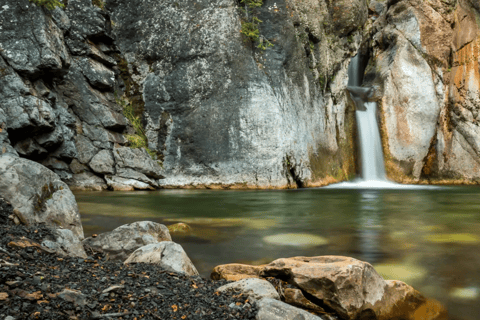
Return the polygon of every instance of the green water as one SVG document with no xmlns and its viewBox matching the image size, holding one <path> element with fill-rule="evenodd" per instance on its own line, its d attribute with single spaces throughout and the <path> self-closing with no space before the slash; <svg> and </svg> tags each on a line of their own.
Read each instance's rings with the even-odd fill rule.
<svg viewBox="0 0 480 320">
<path fill-rule="evenodd" d="M 194 230 L 188 235 L 173 235 L 173 240 L 182 245 L 201 274 L 207 277 L 215 265 L 235 262 L 256 264 L 267 263 L 277 258 L 294 256 L 339 255 L 351 256 L 371 263 L 384 278 L 401 280 L 413 286 L 427 296 L 439 300 L 448 308 L 451 319 L 462 320 L 478 320 L 480 316 L 480 189 L 471 187 L 453 187 L 449 188 L 402 190 L 355 190 L 315 189 L 284 191 L 208 191 L 166 190 L 155 192 L 88 192 L 76 193 L 86 236 L 111 230 L 123 224 L 141 220 L 150 220 L 168 225 L 178 222 L 186 222 Z"/>
</svg>

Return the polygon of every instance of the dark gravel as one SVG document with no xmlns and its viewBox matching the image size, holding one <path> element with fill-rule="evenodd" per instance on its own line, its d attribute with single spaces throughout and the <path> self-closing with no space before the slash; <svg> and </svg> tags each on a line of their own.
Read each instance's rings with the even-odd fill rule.
<svg viewBox="0 0 480 320">
<path fill-rule="evenodd" d="M 240 294 L 230 293 L 217 294 L 214 290 L 227 282 L 209 280 L 199 277 L 190 277 L 163 270 L 156 266 L 145 264 L 137 264 L 125 266 L 120 262 L 107 260 L 105 255 L 87 249 L 88 259 L 64 257 L 49 253 L 37 246 L 43 238 L 50 236 L 49 229 L 44 226 L 27 227 L 13 224 L 7 217 L 11 214 L 11 208 L 0 197 L 0 320 L 10 316 L 17 320 L 22 319 L 215 319 L 254 319 L 257 311 L 254 305 L 249 303 L 248 299 Z M 70 289 L 69 294 L 60 294 L 65 289 Z"/>
</svg>

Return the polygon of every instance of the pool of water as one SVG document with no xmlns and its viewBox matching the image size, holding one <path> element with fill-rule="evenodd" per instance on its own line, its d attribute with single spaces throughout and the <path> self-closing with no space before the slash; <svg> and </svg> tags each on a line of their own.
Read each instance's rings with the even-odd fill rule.
<svg viewBox="0 0 480 320">
<path fill-rule="evenodd" d="M 194 229 L 189 235 L 173 235 L 173 240 L 182 245 L 201 274 L 208 277 L 214 265 L 236 262 L 254 264 L 267 263 L 277 258 L 294 256 L 341 255 L 349 256 L 370 262 L 384 278 L 401 280 L 413 286 L 427 296 L 439 300 L 448 308 L 451 320 L 478 320 L 480 311 L 480 187 L 445 187 L 441 188 L 363 189 L 307 189 L 284 191 L 217 191 L 165 190 L 153 192 L 87 192 L 75 193 L 79 206 L 86 236 L 111 230 L 123 224 L 143 220 L 156 221 L 167 225 L 184 221 Z"/>
</svg>

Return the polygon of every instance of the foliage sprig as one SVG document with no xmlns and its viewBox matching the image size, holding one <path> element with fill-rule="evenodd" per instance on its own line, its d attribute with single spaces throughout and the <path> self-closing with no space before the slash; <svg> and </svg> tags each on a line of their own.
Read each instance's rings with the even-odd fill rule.
<svg viewBox="0 0 480 320">
<path fill-rule="evenodd" d="M 57 7 L 64 8 L 65 6 L 63 3 L 58 0 L 28 0 L 38 6 L 39 6 L 47 8 L 48 10 L 52 10 L 56 8 Z"/>
<path fill-rule="evenodd" d="M 264 50 L 268 47 L 274 46 L 273 44 L 262 36 L 260 35 L 259 26 L 262 21 L 257 16 L 257 9 L 263 5 L 263 0 L 241 0 L 240 3 L 244 4 L 244 8 L 240 8 L 244 16 L 241 22 L 241 28 L 240 32 L 248 39 L 253 43 L 258 43 L 257 48 Z"/>
</svg>

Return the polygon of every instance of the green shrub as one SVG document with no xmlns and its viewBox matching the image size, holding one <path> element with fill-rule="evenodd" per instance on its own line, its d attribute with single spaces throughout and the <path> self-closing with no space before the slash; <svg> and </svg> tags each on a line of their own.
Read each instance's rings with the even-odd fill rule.
<svg viewBox="0 0 480 320">
<path fill-rule="evenodd" d="M 269 47 L 274 45 L 269 41 L 260 35 L 259 28 L 259 24 L 263 22 L 256 16 L 257 12 L 257 8 L 261 7 L 263 4 L 263 0 L 241 0 L 241 3 L 244 4 L 244 8 L 240 8 L 242 13 L 241 28 L 240 32 L 248 39 L 253 43 L 258 43 L 257 48 L 264 50 Z"/>
<path fill-rule="evenodd" d="M 64 6 L 65 5 L 61 2 L 57 0 L 30 0 L 28 1 L 32 2 L 38 6 L 41 6 L 47 8 L 48 10 L 52 10 L 56 8 L 57 7 L 63 8 Z"/>
<path fill-rule="evenodd" d="M 129 143 L 129 147 L 134 148 L 144 148 L 155 161 L 157 157 L 156 153 L 148 148 L 148 140 L 145 133 L 140 117 L 135 115 L 134 111 L 133 104 L 125 99 L 117 99 L 117 103 L 123 107 L 123 114 L 129 121 L 132 125 L 135 131 L 135 134 L 129 135 L 131 134 L 125 135 Z"/>
</svg>

